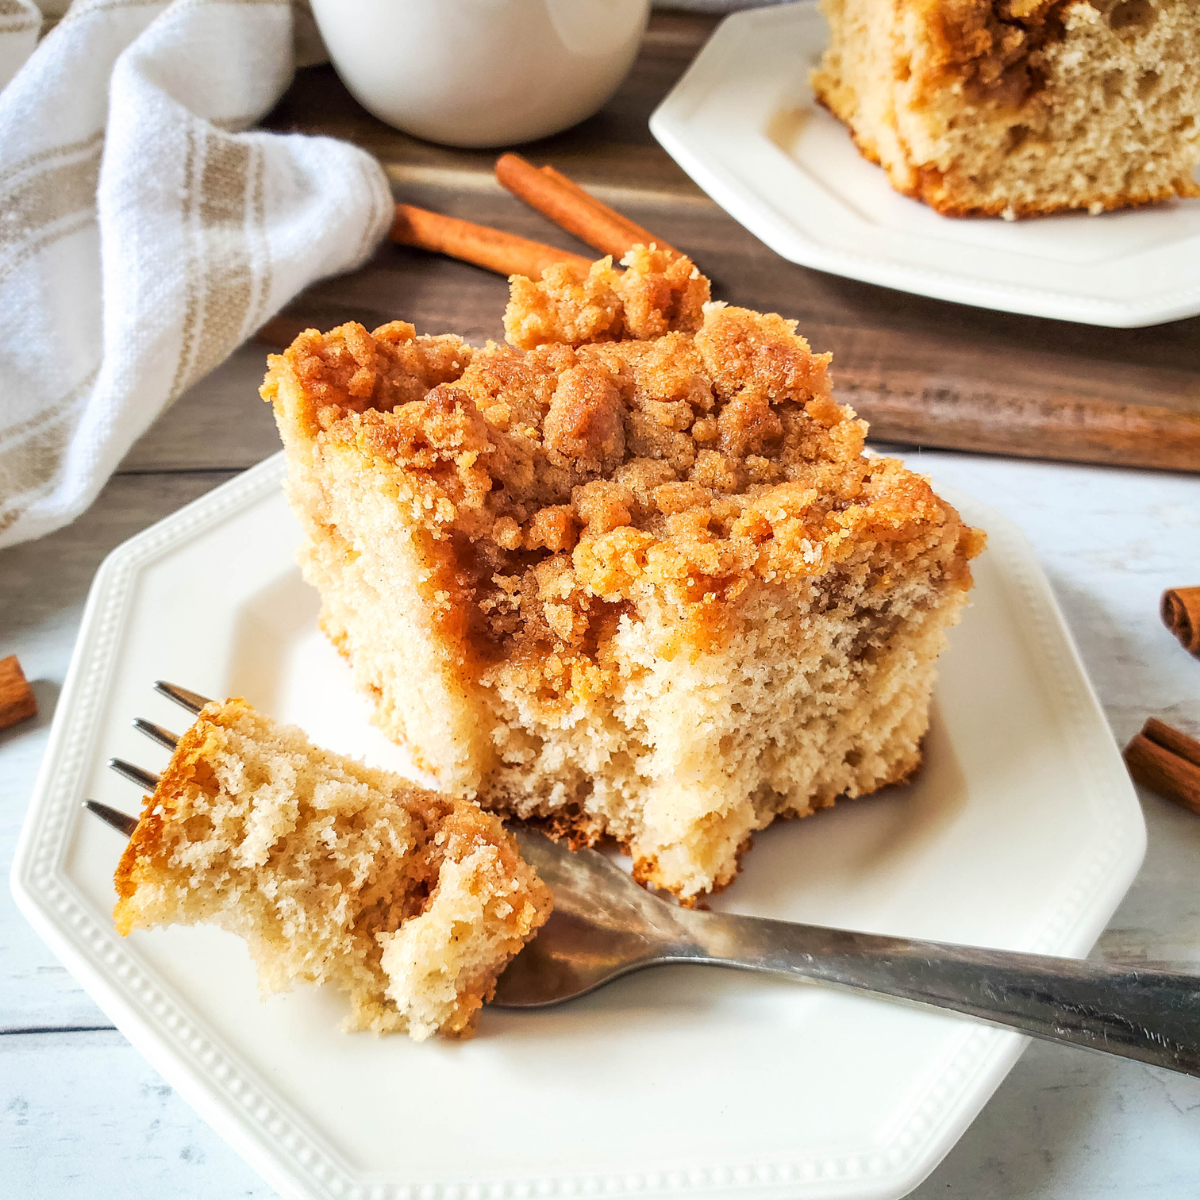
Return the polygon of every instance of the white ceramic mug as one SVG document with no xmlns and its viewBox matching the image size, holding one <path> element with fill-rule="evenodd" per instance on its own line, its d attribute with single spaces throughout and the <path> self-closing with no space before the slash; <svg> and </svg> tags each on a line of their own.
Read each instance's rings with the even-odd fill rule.
<svg viewBox="0 0 1200 1200">
<path fill-rule="evenodd" d="M 649 0 L 312 0 L 312 9 L 334 65 L 349 90 L 372 114 L 404 131 L 429 140 L 462 147 L 500 146 L 537 139 L 574 124 L 598 110 L 621 83 L 636 55 L 648 16 Z"/>
</svg>

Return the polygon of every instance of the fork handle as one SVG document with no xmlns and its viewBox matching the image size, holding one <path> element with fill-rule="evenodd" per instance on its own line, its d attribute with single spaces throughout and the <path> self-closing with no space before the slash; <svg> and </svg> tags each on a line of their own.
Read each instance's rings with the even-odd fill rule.
<svg viewBox="0 0 1200 1200">
<path fill-rule="evenodd" d="M 1200 976 L 1156 969 L 968 947 L 719 913 L 687 912 L 682 922 L 695 944 L 691 958 L 718 965 L 807 979 L 955 1011 L 1041 1038 L 1099 1050 L 1200 1077 Z"/>
</svg>

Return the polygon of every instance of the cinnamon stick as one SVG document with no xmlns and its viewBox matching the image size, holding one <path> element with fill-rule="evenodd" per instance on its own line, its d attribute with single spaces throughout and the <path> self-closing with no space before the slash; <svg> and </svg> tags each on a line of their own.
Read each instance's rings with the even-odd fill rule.
<svg viewBox="0 0 1200 1200">
<path fill-rule="evenodd" d="M 652 244 L 676 257 L 680 253 L 664 241 L 601 202 L 553 168 L 537 168 L 517 154 L 507 153 L 497 160 L 495 167 L 496 178 L 506 189 L 566 230 L 601 252 L 619 260 L 635 243 Z"/>
<path fill-rule="evenodd" d="M 626 250 L 635 244 L 653 245 L 678 257 L 680 253 L 664 241 L 624 215 L 604 204 L 568 177 L 549 165 L 543 165 L 539 170 L 545 175 L 574 197 L 583 206 L 596 213 L 602 212 L 610 219 L 616 221 L 624 231 L 627 242 Z"/>
<path fill-rule="evenodd" d="M 590 266 L 590 260 L 577 254 L 488 227 L 405 204 L 397 204 L 395 218 L 389 236 L 392 241 L 464 260 L 506 276 L 522 275 L 539 280 L 545 268 L 556 263 L 570 263 L 586 271 Z M 279 315 L 266 322 L 255 334 L 255 341 L 276 348 L 287 347 L 310 323 Z"/>
<path fill-rule="evenodd" d="M 1155 718 L 1149 718 L 1140 733 L 1131 740 L 1124 752 L 1125 762 L 1134 780 L 1163 797 L 1200 815 L 1200 742 Z"/>
<path fill-rule="evenodd" d="M 1161 614 L 1163 622 L 1189 652 L 1200 657 L 1200 586 L 1168 589 L 1164 592 L 1161 604 Z"/>
<path fill-rule="evenodd" d="M 397 204 L 395 218 L 389 237 L 394 242 L 449 255 L 507 276 L 520 275 L 539 280 L 546 267 L 560 263 L 573 264 L 586 270 L 591 261 L 579 255 L 484 226 L 405 204 Z"/>
<path fill-rule="evenodd" d="M 0 660 L 0 729 L 4 729 L 37 715 L 38 707 L 36 698 L 25 678 L 17 657 L 12 655 Z"/>
</svg>

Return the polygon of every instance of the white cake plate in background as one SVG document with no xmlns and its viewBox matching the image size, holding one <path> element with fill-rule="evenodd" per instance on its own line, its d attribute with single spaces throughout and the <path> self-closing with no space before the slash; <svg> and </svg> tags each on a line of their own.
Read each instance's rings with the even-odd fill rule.
<svg viewBox="0 0 1200 1200">
<path fill-rule="evenodd" d="M 564 1200 L 596 1196 L 656 1200 L 888 1200 L 914 1188 L 952 1146 L 1020 1055 L 1023 1037 L 962 1018 L 806 985 L 701 967 L 661 968 L 621 980 L 583 1000 L 539 1014 L 485 1010 L 476 1039 L 464 1043 L 340 1033 L 346 1002 L 333 988 L 307 987 L 262 1001 L 242 941 L 213 929 L 180 927 L 119 937 L 112 928 L 113 873 L 124 839 L 79 807 L 85 796 L 136 812 L 139 792 L 105 767 L 112 754 L 160 770 L 167 754 L 130 728 L 136 715 L 179 729 L 185 714 L 151 691 L 158 677 L 215 697 L 241 694 L 270 714 L 302 725 L 318 743 L 398 768 L 406 760 L 371 724 L 345 664 L 316 630 L 317 601 L 293 563 L 300 532 L 281 495 L 282 455 L 275 456 L 115 549 L 97 574 L 13 867 L 12 888 L 22 911 L 96 1002 L 159 1071 L 285 1198 L 358 1200 Z M 925 768 L 915 783 L 760 833 L 736 883 L 712 903 L 733 911 L 987 946 L 1081 957 L 1092 947 L 1138 869 L 1146 840 L 1138 801 L 1039 566 L 1025 538 L 999 514 L 947 489 L 945 494 L 990 535 L 989 547 L 976 564 L 977 590 L 942 662 Z"/>
<path fill-rule="evenodd" d="M 1142 326 L 1200 314 L 1200 198 L 1102 214 L 1074 213 L 1010 222 L 995 218 L 950 219 L 892 190 L 883 171 L 859 155 L 845 127 L 816 102 L 806 77 L 827 41 L 827 26 L 815 3 L 807 2 L 753 10 L 727 17 L 650 120 L 651 131 L 682 168 L 726 211 L 785 259 L 823 271 L 930 297 L 1004 311 L 1114 327 Z"/>
</svg>

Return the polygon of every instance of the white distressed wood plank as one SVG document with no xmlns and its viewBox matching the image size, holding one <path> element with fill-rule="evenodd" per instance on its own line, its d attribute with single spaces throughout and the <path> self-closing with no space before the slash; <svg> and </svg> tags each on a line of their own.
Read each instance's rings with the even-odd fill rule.
<svg viewBox="0 0 1200 1200">
<path fill-rule="evenodd" d="M 1200 1175 L 1200 1140 L 1196 1136 L 1196 1121 L 1200 1106 L 1200 1080 L 1071 1048 L 1036 1043 L 1031 1045 L 984 1110 L 933 1174 L 909 1196 L 914 1200 L 1192 1200 Z"/>
<path fill-rule="evenodd" d="M 25 1200 L 97 1200 L 159 1197 L 171 1200 L 213 1200 L 237 1197 L 266 1200 L 276 1195 L 215 1133 L 211 1131 L 117 1032 L 0 1036 L 0 1195 Z"/>
</svg>

